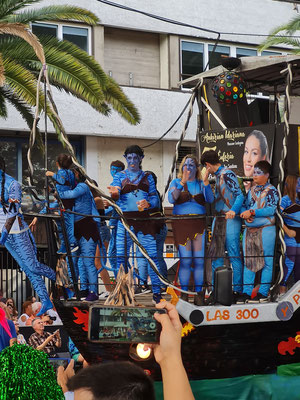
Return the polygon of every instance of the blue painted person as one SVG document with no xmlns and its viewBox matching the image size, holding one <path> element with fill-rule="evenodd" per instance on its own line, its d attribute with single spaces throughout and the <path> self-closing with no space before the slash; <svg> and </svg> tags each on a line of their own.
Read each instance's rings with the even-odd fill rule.
<svg viewBox="0 0 300 400">
<path fill-rule="evenodd" d="M 44 281 L 42 277 L 46 277 L 54 281 L 56 278 L 55 271 L 46 265 L 39 262 L 37 258 L 37 250 L 34 238 L 21 212 L 21 206 L 22 194 L 21 185 L 12 177 L 5 173 L 5 160 L 0 156 L 0 185 L 1 189 L 0 218 L 0 228 L 1 230 L 0 245 L 4 245 L 18 264 L 21 270 L 25 273 L 39 297 L 42 303 L 42 307 L 40 311 L 37 315 L 41 315 L 52 308 L 52 303 L 49 297 Z"/>
<path fill-rule="evenodd" d="M 179 168 L 178 178 L 171 182 L 168 197 L 170 203 L 174 205 L 173 212 L 174 216 L 189 216 L 194 215 L 198 217 L 194 219 L 184 219 L 172 220 L 174 239 L 179 251 L 180 260 L 179 277 L 181 288 L 185 290 L 189 290 L 189 282 L 191 273 L 193 270 L 195 289 L 197 293 L 194 299 L 194 304 L 199 306 L 204 305 L 204 297 L 205 290 L 203 290 L 204 272 L 205 241 L 206 231 L 206 222 L 205 215 L 206 213 L 205 202 L 212 203 L 214 200 L 214 196 L 208 180 L 209 171 L 207 169 L 204 175 L 203 180 L 201 180 L 201 173 L 198 160 L 194 155 L 188 155 L 183 158 Z M 181 298 L 188 302 L 188 295 L 182 292 Z"/>
<path fill-rule="evenodd" d="M 132 230 L 136 235 L 139 241 L 145 248 L 159 270 L 159 264 L 157 256 L 156 242 L 157 226 L 149 220 L 145 221 L 137 220 L 133 218 L 150 218 L 150 213 L 158 211 L 159 201 L 154 181 L 151 174 L 147 174 L 141 169 L 141 165 L 144 155 L 143 151 L 138 145 L 133 145 L 126 148 L 124 155 L 127 163 L 127 168 L 123 171 L 116 173 L 113 180 L 113 184 L 108 188 L 113 199 L 119 201 L 119 205 L 123 212 Z M 132 240 L 126 231 L 122 222 L 118 220 L 117 235 L 117 260 L 118 270 L 122 263 L 126 272 L 129 266 L 128 260 L 129 251 L 132 244 Z M 149 272 L 151 278 L 153 295 L 153 301 L 158 303 L 161 299 L 160 288 L 160 280 L 154 271 L 151 268 Z"/>
</svg>

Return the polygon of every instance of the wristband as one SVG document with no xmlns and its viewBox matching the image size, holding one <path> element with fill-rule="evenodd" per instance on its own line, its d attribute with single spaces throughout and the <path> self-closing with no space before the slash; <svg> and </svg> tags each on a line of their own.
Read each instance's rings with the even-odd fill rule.
<svg viewBox="0 0 300 400">
<path fill-rule="evenodd" d="M 250 215 L 253 216 L 255 216 L 255 210 L 253 209 L 248 210 L 250 211 Z"/>
</svg>

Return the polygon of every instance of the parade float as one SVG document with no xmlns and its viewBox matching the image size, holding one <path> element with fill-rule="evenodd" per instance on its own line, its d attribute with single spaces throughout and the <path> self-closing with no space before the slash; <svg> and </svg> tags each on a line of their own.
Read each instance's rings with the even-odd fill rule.
<svg viewBox="0 0 300 400">
<path fill-rule="evenodd" d="M 270 56 L 268 57 L 246 57 L 237 62 L 234 58 L 225 60 L 224 66 L 219 66 L 180 83 L 191 83 L 195 86 L 192 92 L 186 125 L 176 148 L 178 149 L 184 138 L 187 125 L 192 112 L 194 102 L 197 101 L 199 109 L 199 123 L 197 135 L 197 144 L 199 153 L 210 148 L 218 149 L 223 163 L 231 168 L 243 179 L 241 168 L 242 149 L 249 131 L 258 128 L 266 133 L 272 153 L 271 159 L 272 165 L 271 183 L 282 193 L 286 174 L 299 174 L 299 133 L 300 122 L 298 110 L 300 103 L 299 93 L 300 89 L 300 56 Z M 282 230 L 282 216 L 278 212 L 276 248 L 274 256 L 274 270 L 269 302 L 262 304 L 234 304 L 220 291 L 213 305 L 203 306 L 196 306 L 179 298 L 180 287 L 173 281 L 160 280 L 169 287 L 166 298 L 175 304 L 183 322 L 182 356 L 189 378 L 195 380 L 210 378 L 229 378 L 253 374 L 263 374 L 275 372 L 278 366 L 300 362 L 300 329 L 299 325 L 300 291 L 300 282 L 293 283 L 284 295 L 279 296 L 278 287 L 283 275 L 284 255 L 285 248 Z M 92 303 L 78 301 L 56 300 L 55 305 L 68 333 L 80 351 L 88 362 L 105 362 L 111 360 L 127 360 L 131 358 L 131 344 L 101 343 L 93 343 L 88 339 L 89 311 Z M 142 360 L 143 368 L 149 370 L 155 380 L 161 380 L 159 368 L 153 359 Z M 150 295 L 143 295 L 132 305 L 149 306 L 151 301 Z M 175 154 L 166 191 L 172 177 L 178 154 Z M 141 250 L 157 273 L 158 272 L 145 251 Z"/>
</svg>

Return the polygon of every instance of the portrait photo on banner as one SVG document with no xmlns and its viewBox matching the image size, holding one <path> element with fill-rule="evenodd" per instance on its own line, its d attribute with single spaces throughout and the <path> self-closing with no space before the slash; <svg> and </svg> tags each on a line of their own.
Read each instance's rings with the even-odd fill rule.
<svg viewBox="0 0 300 400">
<path fill-rule="evenodd" d="M 255 163 L 262 160 L 266 160 L 272 163 L 272 158 L 275 129 L 274 124 L 264 124 L 250 127 L 234 128 L 229 128 L 222 130 L 204 131 L 200 132 L 200 149 L 202 153 L 208 150 L 214 150 L 218 152 L 219 158 L 221 163 L 232 170 L 238 177 L 252 178 Z M 248 189 L 247 181 L 244 188 Z"/>
</svg>

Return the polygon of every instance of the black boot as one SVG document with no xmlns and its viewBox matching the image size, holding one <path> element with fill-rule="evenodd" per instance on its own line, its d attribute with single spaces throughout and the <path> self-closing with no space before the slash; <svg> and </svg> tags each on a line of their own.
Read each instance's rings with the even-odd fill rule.
<svg viewBox="0 0 300 400">
<path fill-rule="evenodd" d="M 197 292 L 197 294 L 194 298 L 194 305 L 199 306 L 204 306 L 205 304 L 204 298 L 205 294 L 205 292 L 203 291 L 199 291 L 201 292 Z"/>
</svg>

